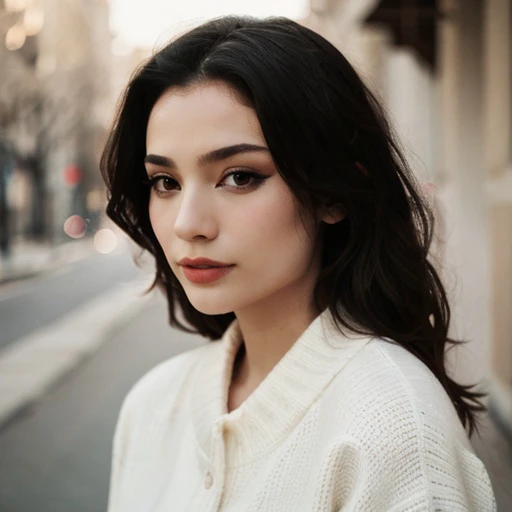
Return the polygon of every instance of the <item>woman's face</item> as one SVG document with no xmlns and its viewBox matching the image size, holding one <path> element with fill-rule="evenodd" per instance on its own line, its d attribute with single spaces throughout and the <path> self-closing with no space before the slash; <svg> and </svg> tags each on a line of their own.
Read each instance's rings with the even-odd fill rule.
<svg viewBox="0 0 512 512">
<path fill-rule="evenodd" d="M 148 120 L 146 143 L 147 150 L 146 169 L 152 184 L 149 203 L 149 216 L 155 234 L 173 272 L 182 285 L 192 305 L 203 314 L 221 314 L 253 307 L 292 304 L 300 297 L 311 295 L 319 271 L 318 221 L 305 217 L 311 238 L 299 218 L 299 207 L 290 190 L 277 171 L 254 110 L 241 104 L 227 85 L 219 82 L 210 83 L 165 91 L 155 105 Z M 206 258 L 232 266 L 226 273 L 201 270 L 188 270 L 178 262 L 185 258 Z"/>
</svg>

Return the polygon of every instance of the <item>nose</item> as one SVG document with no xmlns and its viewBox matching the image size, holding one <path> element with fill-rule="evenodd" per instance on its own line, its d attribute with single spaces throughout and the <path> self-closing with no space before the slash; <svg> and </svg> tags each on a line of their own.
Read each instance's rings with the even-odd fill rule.
<svg viewBox="0 0 512 512">
<path fill-rule="evenodd" d="M 178 201 L 178 210 L 174 224 L 174 230 L 176 235 L 183 240 L 190 241 L 196 239 L 213 239 L 217 236 L 218 230 L 218 226 L 215 217 L 212 199 L 198 189 L 189 189 L 188 191 L 182 190 Z"/>
</svg>

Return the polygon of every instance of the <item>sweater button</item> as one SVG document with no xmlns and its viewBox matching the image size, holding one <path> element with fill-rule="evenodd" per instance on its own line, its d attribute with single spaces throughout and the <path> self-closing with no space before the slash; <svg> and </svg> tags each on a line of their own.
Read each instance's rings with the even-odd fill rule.
<svg viewBox="0 0 512 512">
<path fill-rule="evenodd" d="M 206 489 L 210 489 L 212 487 L 213 483 L 213 476 L 211 472 L 209 471 L 208 471 L 205 478 L 204 484 Z"/>
</svg>

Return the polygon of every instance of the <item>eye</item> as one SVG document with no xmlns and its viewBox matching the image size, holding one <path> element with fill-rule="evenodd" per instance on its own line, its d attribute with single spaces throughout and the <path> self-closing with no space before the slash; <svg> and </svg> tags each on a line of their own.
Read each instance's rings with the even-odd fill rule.
<svg viewBox="0 0 512 512">
<path fill-rule="evenodd" d="M 234 188 L 238 190 L 244 190 L 258 187 L 269 176 L 264 176 L 260 174 L 253 171 L 237 170 L 231 172 L 224 177 L 222 181 L 223 183 L 231 180 L 232 183 L 228 183 L 226 186 Z"/>
<path fill-rule="evenodd" d="M 160 175 L 155 176 L 151 177 L 143 183 L 150 185 L 154 191 L 158 194 L 164 194 L 171 191 L 175 190 L 177 184 L 176 180 L 173 179 L 168 176 Z"/>
<path fill-rule="evenodd" d="M 238 169 L 230 172 L 224 176 L 219 185 L 221 187 L 230 189 L 236 192 L 243 192 L 252 190 L 257 188 L 262 184 L 264 180 L 268 179 L 270 176 L 263 175 L 258 172 Z M 180 189 L 178 182 L 174 179 L 167 175 L 155 175 L 142 182 L 150 186 L 157 196 L 165 196 L 175 191 Z"/>
</svg>

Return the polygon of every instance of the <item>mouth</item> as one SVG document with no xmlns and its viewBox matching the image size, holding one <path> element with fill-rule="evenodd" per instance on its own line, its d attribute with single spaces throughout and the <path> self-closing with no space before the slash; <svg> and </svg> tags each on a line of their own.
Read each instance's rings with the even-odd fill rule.
<svg viewBox="0 0 512 512">
<path fill-rule="evenodd" d="M 195 268 L 212 268 L 225 267 L 234 266 L 231 264 L 225 263 L 221 261 L 218 261 L 203 257 L 191 258 L 185 257 L 180 260 L 177 263 L 182 266 L 190 267 Z"/>
<path fill-rule="evenodd" d="M 183 271 L 186 278 L 191 282 L 197 284 L 206 284 L 214 282 L 230 273 L 230 272 L 236 265 L 218 266 L 198 266 L 182 265 Z"/>
<path fill-rule="evenodd" d="M 203 265 L 182 265 L 185 267 L 190 268 L 201 269 L 220 268 L 225 268 L 230 267 L 235 265 L 209 265 L 211 266 Z"/>
</svg>

